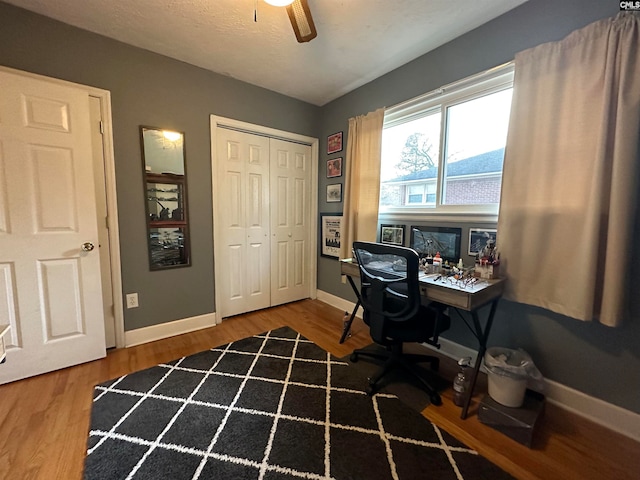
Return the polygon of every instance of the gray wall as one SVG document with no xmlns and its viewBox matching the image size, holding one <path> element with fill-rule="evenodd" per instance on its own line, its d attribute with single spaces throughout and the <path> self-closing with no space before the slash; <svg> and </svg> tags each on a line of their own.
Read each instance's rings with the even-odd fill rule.
<svg viewBox="0 0 640 480">
<path fill-rule="evenodd" d="M 123 292 L 139 292 L 140 308 L 125 311 L 125 329 L 129 330 L 176 319 L 214 312 L 214 283 L 209 116 L 214 114 L 309 136 L 317 136 L 320 108 L 291 98 L 102 37 L 0 2 L 0 65 L 102 88 L 111 91 L 122 264 Z M 192 267 L 150 272 L 146 244 L 145 212 L 139 125 L 155 126 L 185 132 Z"/>
<path fill-rule="evenodd" d="M 599 19 L 616 15 L 618 11 L 618 2 L 598 0 L 531 0 L 508 13 L 323 107 L 322 139 L 334 131 L 345 130 L 345 144 L 349 117 L 368 113 L 380 107 L 393 105 L 462 78 L 512 60 L 516 52 L 545 42 L 559 40 L 572 31 Z M 623 328 L 612 329 L 593 323 L 587 323 L 557 315 L 542 309 L 501 301 L 489 341 L 490 345 L 521 347 L 528 351 L 544 375 L 550 379 L 640 414 L 640 301 L 637 297 L 632 300 L 628 317 Z M 336 261 L 322 257 L 319 261 L 318 289 L 355 302 L 355 297 L 348 286 L 340 282 L 339 267 Z M 471 348 L 477 344 L 462 322 L 454 322 L 453 328 L 442 336 Z M 339 211 L 341 205 L 320 203 L 320 211 Z M 635 252 L 630 264 L 634 272 L 640 267 L 640 257 Z M 562 259 L 558 259 L 558 271 L 570 280 L 570 272 L 562 272 Z M 553 245 L 545 246 L 544 254 L 553 254 Z M 468 227 L 480 225 L 462 224 L 464 233 Z M 408 225 L 428 222 L 400 222 Z M 321 180 L 320 191 L 324 188 Z"/>
</svg>

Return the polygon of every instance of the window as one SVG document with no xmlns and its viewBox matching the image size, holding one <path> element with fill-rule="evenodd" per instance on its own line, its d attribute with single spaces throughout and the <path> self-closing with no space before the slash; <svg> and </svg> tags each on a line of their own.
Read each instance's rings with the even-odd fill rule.
<svg viewBox="0 0 640 480">
<path fill-rule="evenodd" d="M 435 205 L 436 195 L 436 184 L 434 180 L 430 182 L 421 182 L 414 184 L 409 184 L 406 189 L 407 195 L 406 204 L 421 205 Z"/>
<path fill-rule="evenodd" d="M 503 161 L 511 102 L 513 79 L 513 67 L 509 64 L 442 88 L 387 110 L 382 142 L 380 213 L 385 213 L 496 214 L 499 205 Z"/>
</svg>

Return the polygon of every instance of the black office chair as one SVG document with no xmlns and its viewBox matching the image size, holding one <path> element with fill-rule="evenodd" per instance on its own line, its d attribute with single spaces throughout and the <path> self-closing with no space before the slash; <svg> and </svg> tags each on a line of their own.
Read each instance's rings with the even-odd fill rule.
<svg viewBox="0 0 640 480">
<path fill-rule="evenodd" d="M 419 256 L 415 250 L 399 246 L 366 242 L 354 242 L 353 249 L 360 268 L 361 287 L 360 292 L 364 313 L 363 320 L 370 328 L 370 334 L 375 343 L 385 347 L 386 351 L 355 350 L 351 355 L 351 361 L 356 362 L 361 355 L 386 361 L 381 369 L 368 380 L 367 393 L 372 396 L 379 386 L 380 380 L 390 371 L 399 367 L 412 374 L 428 393 L 431 401 L 435 405 L 440 405 L 442 402 L 439 394 L 415 368 L 415 362 L 430 362 L 432 370 L 437 371 L 439 366 L 439 359 L 435 356 L 403 353 L 403 344 L 411 342 L 426 343 L 439 347 L 438 335 L 450 327 L 450 318 L 444 314 L 445 306 L 435 303 L 426 306 L 422 305 L 418 282 L 419 264 Z"/>
</svg>

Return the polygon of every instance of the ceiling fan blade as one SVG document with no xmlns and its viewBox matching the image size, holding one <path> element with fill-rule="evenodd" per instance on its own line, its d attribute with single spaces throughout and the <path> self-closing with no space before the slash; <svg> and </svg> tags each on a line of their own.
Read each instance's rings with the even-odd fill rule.
<svg viewBox="0 0 640 480">
<path fill-rule="evenodd" d="M 307 1 L 308 0 L 295 0 L 293 3 L 286 7 L 287 12 L 296 36 L 298 42 L 301 43 L 308 42 L 317 36 L 316 30 Z"/>
</svg>

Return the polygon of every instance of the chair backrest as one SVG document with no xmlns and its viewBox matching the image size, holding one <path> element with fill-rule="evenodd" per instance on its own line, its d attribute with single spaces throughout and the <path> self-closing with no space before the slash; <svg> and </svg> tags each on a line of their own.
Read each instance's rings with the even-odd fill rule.
<svg viewBox="0 0 640 480">
<path fill-rule="evenodd" d="M 418 277 L 419 269 L 419 254 L 414 250 L 406 247 L 368 242 L 353 242 L 353 250 L 359 265 L 361 285 L 360 293 L 365 314 L 365 322 L 369 325 L 373 340 L 380 343 L 384 342 L 389 324 L 410 320 L 416 316 L 420 308 L 421 302 Z"/>
</svg>

